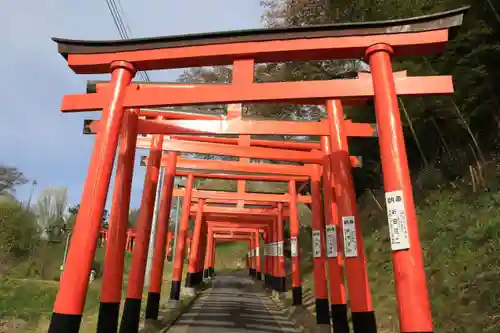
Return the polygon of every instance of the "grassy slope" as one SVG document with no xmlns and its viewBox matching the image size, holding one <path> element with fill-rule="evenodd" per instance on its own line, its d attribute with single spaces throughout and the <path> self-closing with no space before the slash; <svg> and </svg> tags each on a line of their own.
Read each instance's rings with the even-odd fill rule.
<svg viewBox="0 0 500 333">
<path fill-rule="evenodd" d="M 418 207 L 419 226 L 434 321 L 435 331 L 454 333 L 500 332 L 500 289 L 497 284 L 500 270 L 500 193 L 467 194 L 455 191 L 437 190 L 429 193 L 424 203 Z M 396 300 L 389 240 L 385 214 L 381 212 L 368 214 L 361 213 L 370 282 L 378 324 L 381 332 L 399 332 Z M 312 269 L 309 256 L 302 262 L 304 291 L 313 287 Z M 301 235 L 302 246 L 310 245 L 309 236 L 306 232 Z"/>
<path fill-rule="evenodd" d="M 246 264 L 244 259 L 247 253 L 248 249 L 248 244 L 245 242 L 238 242 L 236 243 L 221 243 L 217 245 L 216 250 L 216 257 L 215 268 L 216 272 L 222 270 L 235 270 L 239 269 L 239 266 L 245 268 L 245 264 Z"/>
<path fill-rule="evenodd" d="M 500 332 L 500 288 L 498 288 L 498 278 L 500 274 L 500 261 L 498 255 L 500 248 L 500 192 L 470 195 L 459 192 L 443 191 L 432 191 L 418 208 L 420 235 L 424 252 L 424 260 L 436 331 L 472 333 L 481 332 Z M 378 322 L 383 327 L 396 332 L 398 327 L 391 257 L 387 226 L 365 232 L 365 242 L 368 264 L 368 269 Z"/>
<path fill-rule="evenodd" d="M 58 282 L 45 280 L 23 279 L 11 276 L 7 277 L 0 277 L 0 318 L 16 318 L 27 322 L 27 326 L 23 328 L 22 332 L 45 332 L 48 324 L 58 287 Z M 222 244 L 217 246 L 216 265 L 216 270 L 237 269 L 237 258 L 244 258 L 247 251 L 247 245 L 243 242 L 233 244 Z M 95 332 L 96 327 L 97 313 L 99 305 L 100 279 L 90 284 L 86 302 L 84 317 L 82 322 L 81 333 L 87 333 Z M 165 309 L 169 297 L 172 262 L 166 262 L 164 274 L 164 281 L 162 291 L 162 301 L 161 308 Z M 104 250 L 99 248 L 96 254 L 96 260 L 102 262 Z M 126 271 L 128 272 L 131 256 L 127 253 L 126 262 Z M 147 289 L 144 294 L 142 307 L 144 313 L 147 294 Z M 188 266 L 184 266 L 184 277 Z"/>
</svg>

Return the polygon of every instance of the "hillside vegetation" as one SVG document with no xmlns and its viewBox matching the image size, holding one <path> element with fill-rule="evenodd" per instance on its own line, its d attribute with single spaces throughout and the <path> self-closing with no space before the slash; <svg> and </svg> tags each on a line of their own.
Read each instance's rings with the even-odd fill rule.
<svg viewBox="0 0 500 333">
<path fill-rule="evenodd" d="M 438 189 L 428 191 L 427 196 L 417 204 L 417 210 L 421 243 L 424 254 L 424 263 L 435 328 L 436 332 L 455 333 L 500 332 L 500 290 L 497 285 L 500 274 L 500 260 L 497 254 L 500 250 L 500 190 L 475 193 L 466 187 L 459 189 Z M 364 238 L 370 284 L 378 326 L 381 332 L 399 333 L 396 298 L 388 227 L 385 211 L 381 210 L 372 197 L 368 193 L 360 199 L 360 220 Z M 305 304 L 314 315 L 314 287 L 311 242 L 311 231 L 307 220 L 301 229 L 300 242 L 303 255 L 301 263 Z M 375 199 L 383 200 L 383 195 L 379 190 L 380 196 L 375 193 Z M 286 297 L 291 305 L 291 290 Z M 492 185 L 500 185 L 498 179 L 492 181 Z"/>
<path fill-rule="evenodd" d="M 453 75 L 455 93 L 450 96 L 403 97 L 398 99 L 419 222 L 419 226 L 436 332 L 500 332 L 499 266 L 500 237 L 500 103 L 497 86 L 500 79 L 500 4 L 489 0 L 394 0 L 362 1 L 334 0 L 266 0 L 261 2 L 265 10 L 261 20 L 266 27 L 286 27 L 396 19 L 431 14 L 470 5 L 462 26 L 454 33 L 443 54 L 393 59 L 393 71 L 406 70 L 409 76 Z M 375 138 L 367 139 L 349 138 L 350 154 L 363 156 L 363 168 L 354 170 L 354 174 L 361 225 L 365 241 L 370 281 L 378 322 L 382 332 L 398 332 L 398 328 L 392 266 L 383 191 L 383 182 L 378 143 Z M 255 72 L 255 82 L 322 80 L 351 77 L 357 72 L 370 72 L 370 67 L 365 58 L 350 60 L 296 61 L 257 65 Z M 326 116 L 324 107 L 316 105 L 244 105 L 243 118 L 314 121 Z M 182 82 L 228 83 L 232 78 L 231 66 L 189 69 L 178 79 Z M 312 289 L 310 250 L 310 213 L 305 205 L 300 212 L 303 257 L 304 286 Z M 373 102 L 364 106 L 345 107 L 346 118 L 359 122 L 376 122 Z M 319 141 L 319 137 L 295 138 Z M 275 186 L 270 186 L 265 192 L 274 192 Z M 275 135 L 274 139 L 293 139 Z"/>
</svg>

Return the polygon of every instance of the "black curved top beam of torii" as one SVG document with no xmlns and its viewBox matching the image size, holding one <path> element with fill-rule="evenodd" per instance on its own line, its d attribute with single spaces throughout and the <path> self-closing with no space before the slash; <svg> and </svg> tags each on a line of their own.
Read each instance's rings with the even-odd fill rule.
<svg viewBox="0 0 500 333">
<path fill-rule="evenodd" d="M 335 37 L 342 38 L 350 37 L 392 35 L 414 33 L 420 33 L 457 28 L 462 24 L 463 18 L 469 6 L 438 13 L 410 18 L 380 21 L 306 26 L 286 28 L 256 29 L 159 37 L 104 41 L 92 40 L 75 40 L 59 38 L 52 38 L 58 45 L 58 52 L 67 59 L 72 55 L 91 55 L 152 50 L 207 46 L 213 46 L 223 44 L 245 43 L 279 41 L 304 40 Z M 338 46 L 342 48 L 351 48 L 350 53 L 342 52 L 331 52 L 331 48 L 327 45 L 325 50 L 305 50 L 298 56 L 299 50 L 282 50 L 277 53 L 263 52 L 257 56 L 252 56 L 256 62 L 267 62 L 291 60 L 315 60 L 330 59 L 361 54 L 365 50 L 359 50 L 362 46 Z M 223 57 L 213 54 L 204 56 L 205 62 L 190 62 L 186 59 L 182 62 L 171 60 L 156 64 L 136 62 L 139 71 L 148 67 L 152 69 L 188 67 L 194 64 L 198 66 L 231 64 L 233 60 L 230 55 Z M 415 55 L 439 52 L 443 48 L 442 42 L 421 42 L 417 40 L 400 45 L 416 46 L 401 51 L 402 55 Z M 99 63 L 99 68 L 97 64 L 71 67 L 78 73 L 93 73 L 104 72 L 103 65 Z"/>
</svg>

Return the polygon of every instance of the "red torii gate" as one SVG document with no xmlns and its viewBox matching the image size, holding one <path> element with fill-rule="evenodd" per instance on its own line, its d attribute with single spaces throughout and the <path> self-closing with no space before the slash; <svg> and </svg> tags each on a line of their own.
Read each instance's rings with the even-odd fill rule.
<svg viewBox="0 0 500 333">
<path fill-rule="evenodd" d="M 207 222 L 209 225 L 209 229 L 213 232 L 226 231 L 231 232 L 231 236 L 234 232 L 241 233 L 239 232 L 255 233 L 255 238 L 252 238 L 249 244 L 249 258 L 253 256 L 251 263 L 250 261 L 249 272 L 250 276 L 252 276 L 260 280 L 262 279 L 261 273 L 260 260 L 260 234 L 261 230 L 265 235 L 269 232 L 270 228 L 270 224 L 250 224 L 246 223 L 242 224 L 238 224 L 229 222 Z M 265 275 L 267 272 L 265 270 Z"/>
<path fill-rule="evenodd" d="M 136 230 L 131 228 L 127 230 L 127 237 L 126 246 L 125 248 L 127 252 L 132 252 L 133 247 L 133 243 L 136 236 Z M 101 246 L 105 244 L 106 244 L 107 241 L 109 236 L 108 235 L 109 229 L 107 228 L 102 228 L 100 232 L 100 238 Z M 167 238 L 166 253 L 166 257 L 169 257 L 171 253 L 171 242 L 173 239 L 173 233 L 168 231 Z M 188 239 L 191 239 L 192 235 L 188 233 Z"/>
<path fill-rule="evenodd" d="M 81 74 L 113 73 L 109 88 L 95 94 L 64 96 L 62 111 L 101 110 L 105 130 L 97 135 L 79 212 L 69 249 L 67 264 L 56 300 L 49 332 L 78 332 L 94 253 L 122 121 L 125 117 L 124 156 L 130 156 L 129 148 L 135 147 L 137 122 L 131 114 L 124 117 L 124 108 L 137 108 L 180 105 L 255 102 L 299 102 L 325 100 L 329 114 L 337 116 L 342 113 L 338 99 L 347 100 L 374 97 L 388 210 L 389 214 L 400 327 L 402 332 L 433 332 L 411 186 L 396 95 L 444 94 L 453 93 L 451 76 L 393 78 L 390 56 L 419 55 L 440 52 L 448 41 L 449 29 L 460 25 L 466 8 L 423 17 L 395 21 L 270 30 L 257 30 L 215 35 L 207 34 L 116 42 L 91 42 L 56 39 L 60 52 L 74 71 Z M 372 80 L 360 79 L 300 82 L 253 83 L 253 63 L 258 62 L 357 58 L 368 57 L 372 73 Z M 130 82 L 136 70 L 145 70 L 231 64 L 235 65 L 232 85 L 194 85 L 189 89 L 154 87 L 144 89 Z M 366 280 L 366 272 L 355 276 L 351 274 L 365 270 L 354 204 L 349 193 L 353 187 L 345 186 L 342 193 L 336 195 L 344 233 L 351 232 L 356 242 L 344 244 L 348 281 Z M 346 136 L 334 135 L 343 127 L 332 118 L 330 132 L 323 134 L 329 136 L 333 156 L 342 163 L 333 163 L 335 185 L 348 185 L 351 180 L 346 146 L 337 150 L 335 144 L 341 144 Z M 364 307 L 352 296 L 353 323 L 356 330 L 373 333 L 376 329 L 368 286 L 365 282 L 365 289 L 349 288 L 350 292 L 364 293 Z M 129 159 L 124 158 L 117 171 L 121 178 L 121 186 L 114 191 L 113 200 L 120 208 L 114 213 L 123 216 L 128 210 L 132 165 Z M 264 134 L 275 131 L 274 125 L 263 123 L 260 129 L 240 131 L 239 124 L 227 130 L 218 130 L 217 134 Z M 278 134 L 315 135 L 302 126 L 290 124 Z M 144 232 L 138 234 L 138 243 L 147 242 L 149 210 L 141 210 Z M 140 300 L 126 304 L 125 313 L 140 306 L 141 295 L 135 289 L 127 300 Z M 168 135 L 173 126 L 166 120 L 154 125 Z M 140 267 L 145 251 L 134 251 L 133 266 Z M 161 142 L 159 137 L 153 144 L 154 160 L 159 161 Z M 121 225 L 113 247 L 117 253 L 121 251 Z M 139 267 L 129 279 L 142 286 Z M 319 192 L 319 170 L 313 176 L 313 191 Z M 396 234 L 392 222 L 407 229 L 405 233 Z M 116 304 L 109 303 L 109 313 L 117 312 Z M 322 210 L 313 199 L 313 213 Z M 321 248 L 315 261 L 324 260 Z M 153 187 L 150 183 L 145 190 L 146 197 Z M 148 176 L 155 178 L 155 172 L 148 168 Z M 323 235 L 319 232 L 318 238 L 320 246 Z M 324 275 L 319 267 L 314 273 Z M 150 119 L 140 124 L 153 124 Z M 214 125 L 207 123 L 210 132 Z"/>
</svg>

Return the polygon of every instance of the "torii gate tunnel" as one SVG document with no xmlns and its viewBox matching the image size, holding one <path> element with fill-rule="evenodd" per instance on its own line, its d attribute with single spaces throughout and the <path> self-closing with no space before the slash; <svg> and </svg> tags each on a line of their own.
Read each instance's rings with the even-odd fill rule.
<svg viewBox="0 0 500 333">
<path fill-rule="evenodd" d="M 188 259 L 186 286 L 195 287 L 214 272 L 215 245 L 218 241 L 243 240 L 249 243 L 249 275 L 260 280 L 264 274 L 265 285 L 279 292 L 286 291 L 286 274 L 284 262 L 284 222 L 289 222 L 293 305 L 302 305 L 299 234 L 297 203 L 309 204 L 312 212 L 312 245 L 317 325 L 334 327 L 335 332 L 349 332 L 348 311 L 354 332 L 372 333 L 377 330 L 366 266 L 365 252 L 356 205 L 351 168 L 361 166 L 361 158 L 349 155 L 347 137 L 378 137 L 386 199 L 400 328 L 400 332 L 432 332 L 433 328 L 410 178 L 397 96 L 441 94 L 454 93 L 451 76 L 412 77 L 403 72 L 393 73 L 391 61 L 394 57 L 429 55 L 443 51 L 452 30 L 460 26 L 467 7 L 451 11 L 402 20 L 227 32 L 117 41 L 82 41 L 53 38 L 69 67 L 77 74 L 111 74 L 111 80 L 89 82 L 87 94 L 63 96 L 61 112 L 102 111 L 100 120 L 85 122 L 85 131 L 96 136 L 79 210 L 49 328 L 50 333 L 74 333 L 79 331 L 93 261 L 116 153 L 118 157 L 109 226 L 106 236 L 106 251 L 97 332 L 138 333 L 147 254 L 152 226 L 152 218 L 160 167 L 165 168 L 146 310 L 146 319 L 158 318 L 172 196 L 184 196 L 176 243 L 170 298 L 174 306 L 179 299 L 190 215 L 194 216 L 194 229 Z M 366 58 L 370 65 L 371 74 L 358 73 L 349 78 L 318 81 L 254 83 L 254 64 L 298 60 L 355 59 Z M 136 71 L 208 66 L 233 65 L 232 84 L 185 84 L 132 82 Z M 136 148 L 150 148 L 139 217 L 135 232 L 124 309 L 118 326 L 124 268 L 124 252 L 131 247 L 127 239 L 127 221 Z M 246 120 L 241 117 L 242 103 L 288 103 L 324 105 L 328 117 L 316 122 Z M 377 125 L 355 123 L 344 119 L 343 106 L 367 103 L 373 98 Z M 193 188 L 195 178 L 237 179 L 238 192 L 203 191 Z M 245 182 L 251 180 L 288 182 L 288 194 L 246 193 Z M 228 104 L 227 118 L 178 110 L 157 108 L 205 104 Z M 258 139 L 253 135 L 320 136 L 320 142 L 273 141 Z M 200 153 L 240 157 L 238 161 L 214 161 L 179 158 L 178 153 Z M 297 162 L 296 165 L 252 163 L 250 158 Z M 175 175 L 188 177 L 184 189 L 174 189 Z M 310 195 L 297 194 L 304 184 L 310 184 Z M 234 138 L 219 137 L 227 134 L 238 135 Z M 349 293 L 348 309 L 345 282 Z"/>
</svg>

